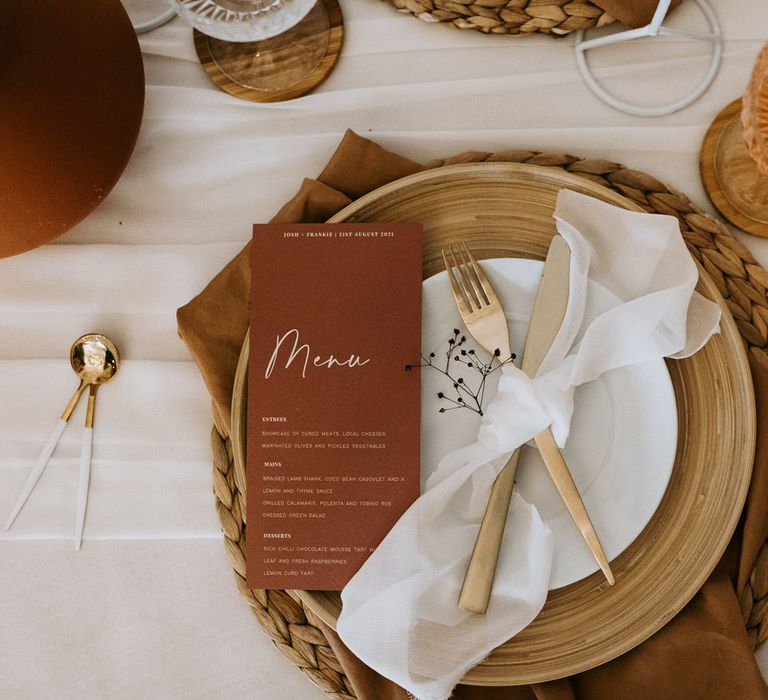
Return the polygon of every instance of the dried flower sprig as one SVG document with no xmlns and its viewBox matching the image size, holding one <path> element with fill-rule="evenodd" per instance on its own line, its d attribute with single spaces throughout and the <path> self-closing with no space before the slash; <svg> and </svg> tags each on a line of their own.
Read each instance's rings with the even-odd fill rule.
<svg viewBox="0 0 768 700">
<path fill-rule="evenodd" d="M 444 354 L 445 362 L 438 358 L 435 351 L 421 357 L 421 362 L 418 366 L 432 369 L 443 375 L 450 381 L 451 390 L 437 392 L 437 399 L 449 405 L 438 408 L 440 413 L 462 408 L 470 410 L 482 416 L 486 385 L 489 376 L 517 358 L 513 352 L 509 357 L 502 359 L 500 350 L 496 349 L 487 363 L 481 359 L 476 350 L 468 345 L 467 337 L 454 327 L 452 336 L 447 340 L 447 348 Z M 468 373 L 478 381 L 473 382 L 467 381 L 464 376 L 459 376 L 457 372 Z M 413 365 L 405 365 L 406 371 L 412 370 Z M 455 369 L 456 365 L 463 365 L 463 368 Z"/>
</svg>

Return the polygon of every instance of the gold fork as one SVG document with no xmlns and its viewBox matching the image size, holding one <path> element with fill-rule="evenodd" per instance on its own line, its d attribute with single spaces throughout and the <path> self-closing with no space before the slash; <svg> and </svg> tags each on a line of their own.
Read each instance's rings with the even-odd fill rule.
<svg viewBox="0 0 768 700">
<path fill-rule="evenodd" d="M 458 309 L 470 334 L 489 354 L 498 354 L 502 361 L 510 356 L 508 327 L 502 306 L 489 281 L 466 244 L 462 243 L 457 249 L 442 250 L 443 258 Z M 496 477 L 459 596 L 459 607 L 466 611 L 481 614 L 486 611 L 492 587 L 520 454 L 519 447 Z M 542 281 L 529 328 L 521 369 L 530 376 L 534 376 L 561 324 L 567 300 L 567 282 L 569 251 L 564 241 L 558 235 L 553 243 L 545 268 L 550 277 L 547 285 Z M 609 583 L 613 585 L 614 579 L 608 562 L 577 488 L 549 429 L 534 438 L 544 462 L 567 508 Z M 551 281 L 564 274 L 566 281 L 565 289 L 557 289 L 563 284 Z M 564 293 L 565 297 L 561 306 L 557 303 Z"/>
</svg>

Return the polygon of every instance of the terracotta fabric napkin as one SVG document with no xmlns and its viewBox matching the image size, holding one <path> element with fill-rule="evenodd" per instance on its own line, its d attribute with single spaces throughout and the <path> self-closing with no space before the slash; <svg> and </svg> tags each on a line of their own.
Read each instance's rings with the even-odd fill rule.
<svg viewBox="0 0 768 700">
<path fill-rule="evenodd" d="M 768 366 L 750 358 L 758 406 L 758 446 L 751 488 L 739 529 L 715 572 L 685 609 L 653 637 L 634 650 L 605 665 L 570 678 L 533 686 L 494 688 L 458 686 L 454 697 L 476 700 L 611 700 L 622 697 L 634 700 L 768 700 L 768 689 L 756 664 L 739 610 L 737 591 L 741 592 L 768 531 Z M 249 258 L 247 245 L 199 295 L 178 311 L 179 331 L 201 370 L 222 423 L 228 427 L 233 379 L 240 350 L 248 325 Z M 334 155 L 317 180 L 305 180 L 297 193 L 272 220 L 286 222 L 319 222 L 327 219 L 352 200 L 392 180 L 417 172 L 422 167 L 348 131 Z M 350 653 L 331 629 L 325 632 L 360 700 L 407 700 L 403 690 L 372 671 Z"/>
<path fill-rule="evenodd" d="M 630 27 L 639 27 L 648 24 L 652 18 L 658 4 L 658 0 L 592 0 L 594 4 L 603 9 L 622 23 Z M 679 5 L 682 0 L 674 0 L 671 4 L 671 10 Z"/>
</svg>

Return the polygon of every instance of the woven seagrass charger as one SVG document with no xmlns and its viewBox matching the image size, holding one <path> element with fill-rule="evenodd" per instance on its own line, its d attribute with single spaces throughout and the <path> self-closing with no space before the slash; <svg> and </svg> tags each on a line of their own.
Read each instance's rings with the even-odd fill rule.
<svg viewBox="0 0 768 700">
<path fill-rule="evenodd" d="M 751 255 L 718 221 L 695 207 L 687 197 L 649 175 L 604 160 L 586 160 L 563 154 L 548 154 L 525 151 L 509 151 L 500 153 L 470 152 L 427 164 L 428 169 L 462 163 L 491 161 L 525 163 L 554 168 L 585 178 L 619 193 L 647 211 L 672 215 L 678 218 L 686 242 L 693 255 L 709 274 L 731 312 L 748 351 L 768 367 L 768 274 Z M 217 420 L 212 435 L 214 462 L 213 483 L 219 517 L 239 589 L 246 599 L 264 631 L 287 658 L 330 696 L 336 698 L 355 698 L 354 692 L 319 627 L 317 618 L 295 592 L 252 590 L 245 583 L 245 498 L 237 484 L 245 484 L 243 467 L 236 464 L 232 442 Z M 754 647 L 768 638 L 768 546 L 764 546 L 748 584 L 740 597 L 743 618 Z M 233 425 L 237 425 L 237 418 L 233 414 Z"/>
<path fill-rule="evenodd" d="M 574 31 L 604 26 L 614 21 L 613 17 L 599 7 L 586 0 L 387 0 L 401 12 L 412 14 L 425 21 L 436 23 L 449 23 L 460 29 L 480 31 L 484 33 L 526 36 L 535 33 L 546 33 L 555 36 L 564 36 Z"/>
</svg>

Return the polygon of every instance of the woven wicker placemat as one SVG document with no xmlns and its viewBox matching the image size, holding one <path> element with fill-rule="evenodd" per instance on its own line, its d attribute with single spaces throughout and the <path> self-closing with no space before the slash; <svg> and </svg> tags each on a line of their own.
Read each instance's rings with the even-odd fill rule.
<svg viewBox="0 0 768 700">
<path fill-rule="evenodd" d="M 648 211 L 677 217 L 688 248 L 711 276 L 730 309 L 749 352 L 768 368 L 768 273 L 719 221 L 695 206 L 686 196 L 649 175 L 609 161 L 582 159 L 566 154 L 514 150 L 497 153 L 465 152 L 451 158 L 432 161 L 425 166 L 433 168 L 460 163 L 490 161 L 518 162 L 563 169 L 619 192 Z M 354 700 L 356 695 L 311 611 L 290 591 L 249 589 L 246 584 L 244 498 L 236 486 L 231 442 L 218 420 L 212 432 L 213 464 L 213 488 L 225 545 L 234 569 L 238 588 L 250 606 L 261 627 L 287 659 L 333 699 Z M 742 615 L 752 644 L 756 649 L 768 636 L 768 546 L 766 542 L 761 550 L 749 581 L 740 596 Z"/>
<path fill-rule="evenodd" d="M 425 21 L 436 23 L 449 23 L 460 29 L 476 30 L 484 33 L 526 36 L 536 33 L 545 33 L 563 37 L 573 31 L 604 26 L 614 21 L 613 17 L 602 9 L 587 0 L 387 0 L 401 12 L 412 14 Z"/>
</svg>

